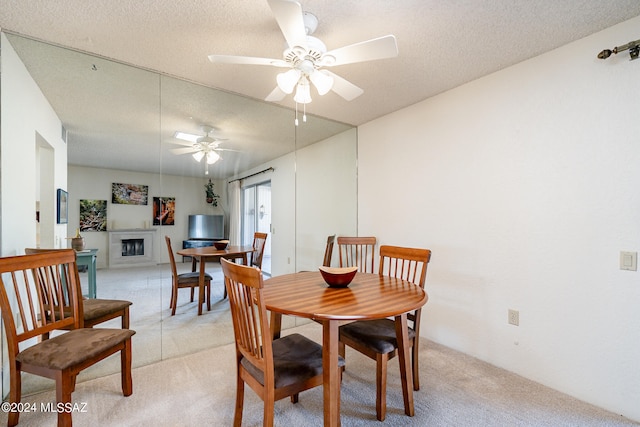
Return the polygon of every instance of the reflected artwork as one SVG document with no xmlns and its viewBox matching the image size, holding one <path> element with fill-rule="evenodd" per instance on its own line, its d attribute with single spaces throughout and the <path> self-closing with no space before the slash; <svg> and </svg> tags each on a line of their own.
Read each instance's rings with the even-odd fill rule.
<svg viewBox="0 0 640 427">
<path fill-rule="evenodd" d="M 107 200 L 84 200 L 80 199 L 80 218 L 79 225 L 80 231 L 107 231 Z"/>
<path fill-rule="evenodd" d="M 146 185 L 123 184 L 119 183 L 112 183 L 112 203 L 117 204 L 142 205 L 148 205 L 148 186 Z"/>
<path fill-rule="evenodd" d="M 175 225 L 175 197 L 153 197 L 153 225 Z"/>
</svg>

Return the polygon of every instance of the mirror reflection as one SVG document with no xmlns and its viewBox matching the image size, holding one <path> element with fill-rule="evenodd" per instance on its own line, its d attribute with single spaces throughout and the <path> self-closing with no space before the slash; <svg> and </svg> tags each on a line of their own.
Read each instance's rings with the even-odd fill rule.
<svg viewBox="0 0 640 427">
<path fill-rule="evenodd" d="M 211 276 L 211 307 L 197 314 L 197 290 L 193 303 L 189 289 L 179 289 L 174 315 L 171 309 L 172 271 L 165 237 L 169 237 L 178 273 L 192 272 L 192 261 L 177 254 L 190 240 L 189 218 L 192 214 L 222 217 L 223 236 L 239 244 L 252 244 L 254 231 L 268 233 L 263 262 L 263 273 L 273 275 L 317 268 L 322 263 L 327 235 L 356 234 L 357 185 L 356 130 L 351 126 L 309 115 L 306 122 L 294 127 L 295 111 L 105 59 L 12 34 L 2 33 L 2 147 L 4 156 L 12 156 L 16 176 L 25 176 L 19 191 L 3 187 L 2 201 L 10 200 L 16 205 L 12 226 L 16 233 L 5 232 L 3 250 L 22 255 L 25 247 L 57 248 L 71 247 L 70 238 L 79 230 L 87 249 L 97 249 L 96 280 L 97 298 L 132 300 L 130 327 L 137 331 L 133 341 L 135 367 L 234 341 L 219 262 L 207 262 L 206 269 Z M 174 136 L 178 131 L 216 140 L 216 161 L 208 164 L 206 153 L 198 162 L 189 146 Z M 81 380 L 119 371 L 115 358 L 82 373 Z M 58 188 L 68 193 L 66 222 L 59 221 Z M 23 383 L 24 394 L 50 385 L 28 380 Z M 211 182 L 215 198 L 208 200 L 205 187 Z M 90 271 L 82 271 L 83 287 L 88 287 Z M 284 321 L 284 328 L 300 323 L 294 317 Z M 98 218 L 98 226 L 86 219 L 90 214 Z M 39 217 L 34 225 L 34 206 Z M 105 210 L 95 208 L 104 202 Z"/>
</svg>

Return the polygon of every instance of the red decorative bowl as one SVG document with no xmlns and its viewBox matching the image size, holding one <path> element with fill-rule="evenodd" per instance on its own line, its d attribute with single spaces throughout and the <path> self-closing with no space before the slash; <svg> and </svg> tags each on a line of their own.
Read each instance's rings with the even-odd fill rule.
<svg viewBox="0 0 640 427">
<path fill-rule="evenodd" d="M 229 242 L 228 240 L 219 240 L 221 241 L 216 241 L 213 243 L 215 248 L 219 250 L 224 250 L 228 246 Z"/>
<path fill-rule="evenodd" d="M 348 286 L 351 282 L 357 273 L 358 267 L 328 267 L 321 266 L 319 269 L 322 276 L 325 281 L 330 287 L 343 288 Z"/>
</svg>

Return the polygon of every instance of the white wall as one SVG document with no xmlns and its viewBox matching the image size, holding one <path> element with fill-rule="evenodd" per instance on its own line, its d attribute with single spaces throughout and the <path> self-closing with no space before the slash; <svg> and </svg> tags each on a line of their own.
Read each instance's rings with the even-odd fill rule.
<svg viewBox="0 0 640 427">
<path fill-rule="evenodd" d="M 638 38 L 639 17 L 359 127 L 359 196 L 359 235 L 378 235 L 380 243 L 431 248 L 433 252 L 426 285 L 430 298 L 425 308 L 423 330 L 426 337 L 640 422 L 640 314 L 640 273 L 619 270 L 619 252 L 640 250 L 640 61 L 629 61 L 627 52 L 602 61 L 595 57 L 600 51 Z M 520 310 L 520 327 L 507 324 L 507 309 Z"/>
<path fill-rule="evenodd" d="M 107 200 L 108 229 L 131 229 L 144 228 L 147 221 L 150 228 L 159 230 L 154 235 L 154 254 L 158 263 L 169 263 L 164 236 L 168 235 L 171 239 L 174 252 L 182 248 L 182 241 L 188 237 L 188 214 L 223 214 L 226 201 L 222 188 L 224 181 L 213 181 L 215 192 L 221 196 L 217 207 L 207 204 L 204 185 L 209 179 L 201 178 L 192 178 L 115 170 L 84 167 L 69 165 L 69 230 L 72 235 L 79 226 L 79 200 L 86 199 Z M 112 183 L 149 185 L 149 193 L 148 205 L 124 205 L 111 203 L 111 193 Z M 175 226 L 152 226 L 152 209 L 153 197 L 176 197 Z M 85 247 L 98 249 L 98 268 L 108 267 L 109 254 L 108 249 L 108 232 L 91 232 L 87 231 L 80 234 L 85 238 Z M 70 241 L 66 246 L 70 247 Z"/>
<path fill-rule="evenodd" d="M 51 243 L 58 242 L 66 236 L 67 225 L 56 225 L 55 209 L 51 209 L 55 196 L 55 189 L 59 188 L 66 189 L 67 184 L 66 165 L 67 161 L 66 146 L 61 137 L 61 122 L 18 57 L 3 33 L 0 41 L 2 48 L 0 101 L 2 106 L 0 119 L 1 127 L 0 176 L 1 214 L 1 256 L 24 254 L 24 247 L 34 247 L 36 243 L 36 199 L 39 194 L 37 145 L 46 145 L 50 147 L 53 164 L 48 176 L 53 176 L 53 182 L 49 189 L 54 191 L 44 195 L 49 209 L 41 213 L 41 221 L 46 222 L 48 227 L 47 236 Z"/>
<path fill-rule="evenodd" d="M 355 128 L 323 141 L 298 150 L 296 154 L 296 230 L 297 270 L 315 270 L 322 264 L 327 235 L 355 235 L 357 231 L 357 167 L 356 142 L 357 132 Z M 338 253 L 333 251 L 334 265 L 337 265 Z"/>
</svg>

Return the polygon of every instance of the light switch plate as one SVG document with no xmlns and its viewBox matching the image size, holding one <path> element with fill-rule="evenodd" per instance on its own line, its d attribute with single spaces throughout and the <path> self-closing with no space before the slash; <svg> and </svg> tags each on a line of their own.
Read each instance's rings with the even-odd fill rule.
<svg viewBox="0 0 640 427">
<path fill-rule="evenodd" d="M 622 270 L 637 271 L 637 252 L 621 251 L 620 254 L 620 269 Z"/>
</svg>

